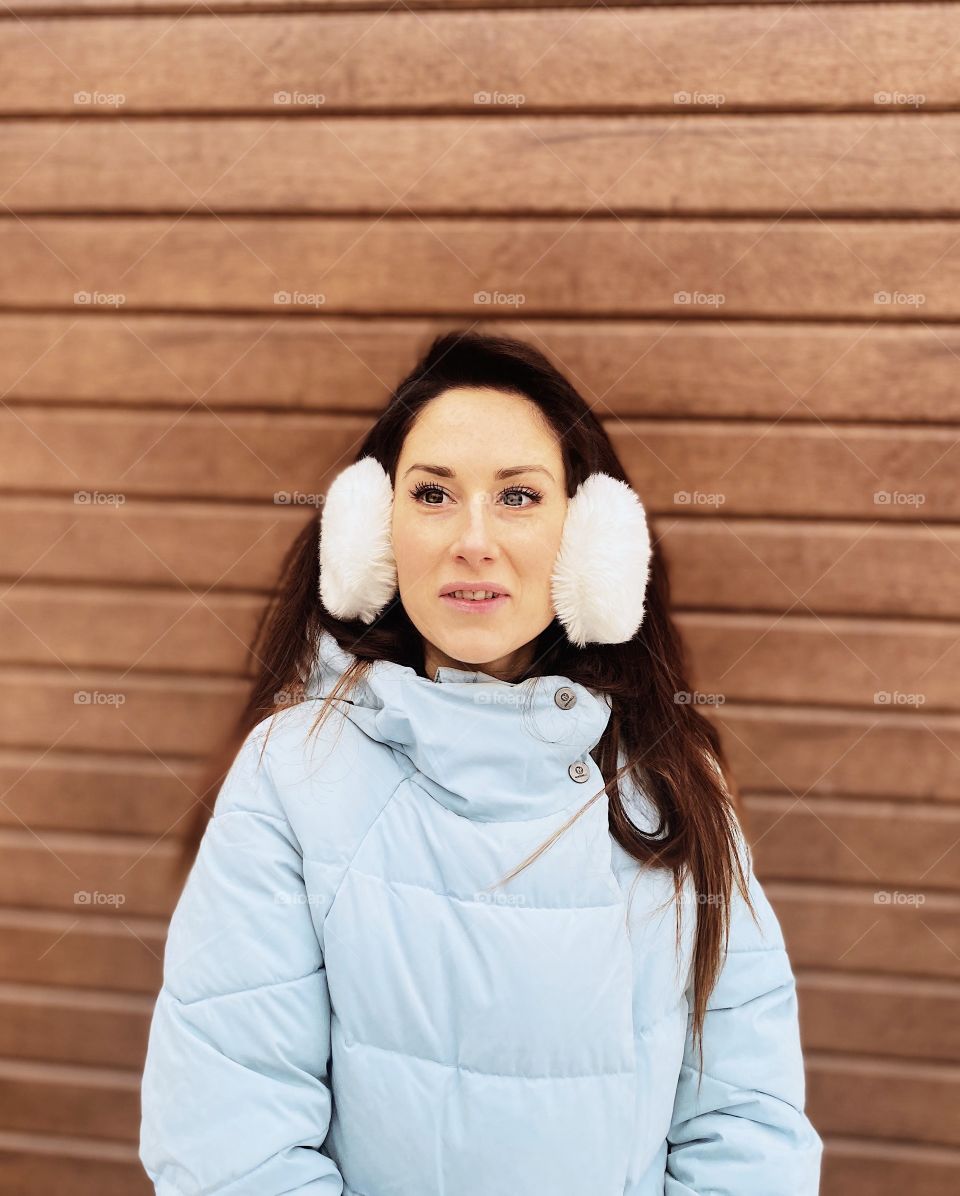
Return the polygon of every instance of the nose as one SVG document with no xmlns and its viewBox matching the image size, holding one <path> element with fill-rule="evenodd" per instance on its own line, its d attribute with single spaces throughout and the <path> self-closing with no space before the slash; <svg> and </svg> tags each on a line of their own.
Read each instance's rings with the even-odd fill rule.
<svg viewBox="0 0 960 1196">
<path fill-rule="evenodd" d="M 469 502 L 463 505 L 455 538 L 451 549 L 455 557 L 471 564 L 494 559 L 497 552 L 490 498 L 484 493 L 478 493 L 470 498 Z"/>
</svg>

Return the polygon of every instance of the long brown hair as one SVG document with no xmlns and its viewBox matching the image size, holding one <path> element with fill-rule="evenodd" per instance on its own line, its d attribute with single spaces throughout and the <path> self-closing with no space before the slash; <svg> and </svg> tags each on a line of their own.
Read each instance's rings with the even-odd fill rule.
<svg viewBox="0 0 960 1196">
<path fill-rule="evenodd" d="M 533 663 L 523 676 L 560 675 L 611 696 L 612 711 L 608 726 L 594 754 L 606 785 L 584 808 L 606 795 L 611 836 L 642 866 L 672 871 L 680 941 L 681 888 L 688 877 L 695 887 L 697 920 L 693 954 L 693 1026 L 702 1054 L 703 1018 L 727 948 L 733 877 L 755 917 L 737 844 L 739 802 L 717 730 L 689 698 L 683 644 L 669 612 L 669 580 L 659 547 L 654 541 L 644 620 L 636 636 L 626 644 L 573 646 L 556 618 L 537 638 Z M 246 735 L 261 721 L 277 712 L 278 702 L 296 701 L 311 673 L 319 635 L 324 629 L 357 658 L 336 685 L 336 696 L 347 695 L 374 660 L 389 660 L 424 672 L 423 642 L 397 596 L 371 625 L 333 618 L 319 601 L 319 511 L 305 525 L 286 554 L 272 598 L 263 611 L 251 648 L 256 673 L 246 706 L 202 777 L 198 813 L 185 839 L 179 863 L 182 876 L 194 856 L 210 813 L 204 798 L 217 790 Z M 535 403 L 560 439 L 569 497 L 591 473 L 600 471 L 629 483 L 605 429 L 579 393 L 542 353 L 524 341 L 472 331 L 451 331 L 436 337 L 414 369 L 401 381 L 364 439 L 355 457 L 375 456 L 395 485 L 397 461 L 410 426 L 427 403 L 453 387 L 493 388 L 522 396 Z M 650 797 L 660 825 L 647 834 L 627 815 L 618 783 L 622 775 Z M 555 835 L 508 875 L 507 880 L 528 865 L 555 840 Z M 315 727 L 333 707 L 326 701 Z"/>
</svg>

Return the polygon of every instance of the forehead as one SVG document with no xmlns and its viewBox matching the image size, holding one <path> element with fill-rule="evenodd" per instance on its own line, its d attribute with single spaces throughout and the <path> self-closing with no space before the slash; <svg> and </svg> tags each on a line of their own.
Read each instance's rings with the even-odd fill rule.
<svg viewBox="0 0 960 1196">
<path fill-rule="evenodd" d="M 459 388 L 446 391 L 421 409 L 405 440 L 400 459 L 401 469 L 412 460 L 448 465 L 456 471 L 489 472 L 519 463 L 543 465 L 559 476 L 562 471 L 562 454 L 556 433 L 536 404 L 522 396 L 488 388 Z"/>
</svg>

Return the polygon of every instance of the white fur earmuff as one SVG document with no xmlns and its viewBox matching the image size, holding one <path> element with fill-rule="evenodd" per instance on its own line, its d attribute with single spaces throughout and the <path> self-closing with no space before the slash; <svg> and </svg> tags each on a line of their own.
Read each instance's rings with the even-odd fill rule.
<svg viewBox="0 0 960 1196">
<path fill-rule="evenodd" d="M 569 502 L 551 582 L 551 598 L 558 618 L 572 643 L 582 648 L 588 643 L 621 643 L 633 638 L 643 621 L 651 559 L 651 544 L 644 508 L 636 492 L 626 483 L 598 471 L 586 479 Z M 343 470 L 330 485 L 322 508 L 320 536 L 320 597 L 325 608 L 337 618 L 371 623 L 397 593 L 397 572 L 391 537 L 393 490 L 388 476 L 376 458 L 367 456 Z"/>
<path fill-rule="evenodd" d="M 651 555 L 651 545 L 643 504 L 628 483 L 596 471 L 583 482 L 569 502 L 551 582 L 551 594 L 554 608 L 571 642 L 582 648 L 588 642 L 607 644 L 629 641 L 636 634 L 643 621 Z"/>
<path fill-rule="evenodd" d="M 321 600 L 328 611 L 337 618 L 347 620 L 358 619 L 369 625 L 391 599 L 397 590 L 397 571 L 392 547 L 391 528 L 393 493 L 390 479 L 377 459 L 369 455 L 342 471 L 329 486 L 323 506 L 319 552 Z"/>
</svg>

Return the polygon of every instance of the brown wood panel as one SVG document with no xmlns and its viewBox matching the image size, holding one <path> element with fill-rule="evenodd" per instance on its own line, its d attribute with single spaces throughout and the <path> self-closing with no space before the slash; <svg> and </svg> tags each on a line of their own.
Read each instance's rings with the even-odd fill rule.
<svg viewBox="0 0 960 1196">
<path fill-rule="evenodd" d="M 102 1068 L 86 1068 L 30 1062 L 0 1060 L 0 1118 L 8 1131 L 59 1133 L 74 1136 L 137 1141 L 139 1124 L 138 1077 L 137 1072 Z"/>
<path fill-rule="evenodd" d="M 875 712 L 797 707 L 761 708 L 729 703 L 715 710 L 736 776 L 743 791 L 784 792 L 803 797 L 841 795 L 909 801 L 917 799 L 954 803 L 960 794 L 960 717 L 946 714 L 912 715 L 879 709 Z"/>
<path fill-rule="evenodd" d="M 476 320 L 476 328 L 527 338 L 557 361 L 601 416 L 750 417 L 793 420 L 944 421 L 960 419 L 960 388 L 955 384 L 960 335 L 957 325 L 738 322 L 733 324 L 690 318 L 681 321 L 527 320 Z M 261 316 L 107 314 L 105 313 L 0 313 L 0 388 L 9 404 L 20 401 L 166 406 L 263 406 L 373 414 L 408 367 L 411 352 L 459 322 L 410 318 L 365 320 L 337 316 L 287 321 Z"/>
<path fill-rule="evenodd" d="M 34 585 L 24 582 L 11 589 L 0 606 L 0 658 L 4 663 L 61 665 L 65 668 L 86 667 L 117 669 L 123 677 L 133 672 L 174 670 L 189 673 L 237 675 L 244 672 L 250 643 L 265 600 L 261 596 L 178 592 L 145 592 L 117 587 L 100 587 L 67 593 L 59 586 Z M 137 608 L 137 619 L 129 618 L 132 604 Z"/>
<path fill-rule="evenodd" d="M 907 1140 L 954 1147 L 960 1144 L 960 1068 L 953 1064 L 909 1063 L 898 1061 L 839 1058 L 822 1059 L 811 1053 L 806 1062 L 808 1107 L 812 1120 L 827 1133 Z"/>
<path fill-rule="evenodd" d="M 885 975 L 847 975 L 798 969 L 797 983 L 802 1039 L 806 1049 L 942 1061 L 960 1062 L 960 1019 L 956 1018 L 960 987 L 955 981 L 923 980 Z"/>
<path fill-rule="evenodd" d="M 226 732 L 242 706 L 248 686 L 238 679 L 191 678 L 188 691 L 179 679 L 131 674 L 124 678 L 115 673 L 85 670 L 65 676 L 60 668 L 26 670 L 0 667 L 0 721 L 7 720 L 6 730 L 0 729 L 0 746 L 46 748 L 53 744 L 58 748 L 185 755 L 202 755 Z"/>
<path fill-rule="evenodd" d="M 189 14 L 196 6 L 189 0 L 13 0 L 4 7 L 11 13 L 29 15 L 41 14 L 74 15 L 165 12 Z M 209 0 L 204 0 L 203 12 L 239 12 L 248 13 L 271 12 L 347 11 L 355 9 L 372 11 L 394 9 L 393 0 Z M 412 0 L 408 4 L 405 0 L 404 8 L 411 11 L 435 9 L 482 9 L 486 11 L 504 9 L 587 9 L 592 6 L 585 0 Z M 645 7 L 649 4 L 695 3 L 700 0 L 643 0 L 642 5 L 635 0 L 623 0 L 622 8 Z M 781 4 L 783 0 L 755 0 L 759 3 Z M 713 0 L 718 3 L 739 3 L 743 0 Z M 849 0 L 829 0 L 836 3 L 845 3 Z"/>
<path fill-rule="evenodd" d="M 53 119 L 8 121 L 0 154 L 0 186 L 14 211 L 183 212 L 200 202 L 200 211 L 379 214 L 392 208 L 421 215 L 455 213 L 736 214 L 956 214 L 960 209 L 960 116 L 954 113 L 843 115 L 722 116 L 693 114 L 687 117 L 490 116 L 486 119 L 427 117 L 334 118 L 323 122 L 266 117 L 208 120 L 197 117 L 130 122 Z M 523 161 L 523 171 L 503 170 L 504 161 Z"/>
<path fill-rule="evenodd" d="M 117 309 L 259 311 L 292 318 L 298 314 L 441 315 L 468 320 L 496 309 L 505 314 L 611 316 L 842 318 L 877 321 L 956 320 L 960 315 L 960 252 L 954 223 L 944 220 L 859 221 L 802 219 L 705 221 L 648 218 L 579 220 L 522 217 L 506 222 L 467 218 L 293 218 L 216 217 L 192 214 L 180 217 L 29 216 L 0 218 L 0 252 L 9 267 L 0 278 L 0 305 L 17 309 L 97 307 Z M 385 287 L 384 278 L 403 279 L 403 285 Z M 216 269 L 198 270 L 200 262 L 216 263 Z"/>
<path fill-rule="evenodd" d="M 152 996 L 49 988 L 27 985 L 0 984 L 0 1053 L 3 1057 L 116 1068 L 136 1069 L 142 1066 L 146 1050 L 150 1017 L 154 1004 Z"/>
<path fill-rule="evenodd" d="M 916 807 L 902 801 L 880 802 L 751 794 L 745 803 L 751 825 L 753 846 L 767 876 L 790 880 L 812 879 L 874 885 L 879 899 L 923 898 L 931 890 L 960 889 L 960 807 Z"/>
<path fill-rule="evenodd" d="M 902 1196 L 903 1192 L 910 1191 L 913 1196 L 941 1196 L 955 1188 L 960 1166 L 960 1150 L 922 1145 L 916 1146 L 899 1142 L 887 1143 L 874 1140 L 846 1139 L 831 1136 L 827 1138 L 823 1161 L 821 1189 L 825 1196 L 863 1194 L 867 1196 Z"/>
<path fill-rule="evenodd" d="M 923 904 L 875 903 L 873 887 L 822 885 L 771 880 L 765 883 L 766 894 L 777 911 L 793 966 L 854 972 L 885 973 L 900 976 L 958 979 L 960 974 L 960 895 L 928 894 Z"/>
<path fill-rule="evenodd" d="M 104 989 L 157 995 L 162 981 L 162 955 L 166 932 L 166 920 L 119 916 L 118 920 L 99 914 L 79 915 L 0 908 L 0 980 L 19 983 Z"/>
<path fill-rule="evenodd" d="M 651 512 L 715 512 L 719 515 L 808 516 L 915 521 L 960 518 L 960 492 L 954 455 L 957 434 L 951 429 L 836 426 L 782 423 L 772 429 L 766 421 L 718 422 L 617 420 L 607 427 L 615 447 Z M 293 491 L 319 505 L 329 478 L 355 458 L 370 421 L 321 415 L 190 411 L 186 413 L 55 409 L 26 406 L 0 414 L 0 431 L 9 453 L 5 482 L 9 488 L 179 498 L 224 498 L 273 501 L 277 506 Z"/>
<path fill-rule="evenodd" d="M 4 852 L 5 866 L 0 876 L 0 906 L 63 910 L 84 918 L 91 913 L 118 921 L 130 915 L 167 918 L 172 913 L 177 893 L 172 880 L 178 845 L 171 837 L 137 837 L 71 834 L 51 832 L 36 833 L 32 828 L 0 829 L 0 850 Z"/>
<path fill-rule="evenodd" d="M 960 671 L 957 667 L 958 624 L 954 622 L 830 617 L 808 614 L 801 602 L 795 614 L 784 615 L 720 614 L 709 612 L 683 612 L 676 617 L 690 651 L 693 682 L 699 694 L 724 700 L 874 707 L 907 710 L 960 709 Z"/>
<path fill-rule="evenodd" d="M 6 1196 L 34 1196 L 38 1193 L 70 1192 L 72 1196 L 150 1196 L 154 1189 L 138 1160 L 136 1144 L 74 1139 L 57 1136 L 0 1132 L 0 1187 Z"/>
<path fill-rule="evenodd" d="M 786 525 L 779 521 L 666 517 L 656 520 L 656 534 L 669 561 L 673 599 L 677 606 L 732 610 L 815 611 L 820 614 L 897 615 L 956 618 L 960 582 L 960 532 L 949 526 L 887 527 L 873 523 L 799 521 Z"/>
<path fill-rule="evenodd" d="M 0 749 L 0 788 L 5 795 L 0 807 L 0 825 L 14 828 L 27 826 L 39 833 L 45 829 L 140 834 L 156 838 L 167 833 L 174 838 L 184 834 L 196 801 L 197 763 L 188 763 L 168 754 L 161 760 L 147 754 L 105 756 L 101 753 L 70 752 L 57 748 L 37 758 L 37 753 L 28 749 Z"/>
<path fill-rule="evenodd" d="M 860 108 L 874 111 L 877 91 L 923 95 L 925 111 L 958 104 L 960 81 L 946 52 L 960 30 L 954 5 L 915 3 L 907 5 L 846 4 L 833 6 L 727 5 L 604 11 L 502 11 L 493 22 L 485 12 L 392 12 L 215 16 L 195 13 L 180 21 L 149 15 L 72 19 L 42 17 L 12 26 L 6 36 L 5 61 L 0 61 L 0 110 L 11 113 L 96 111 L 116 115 L 147 111 L 290 112 L 291 104 L 274 104 L 275 91 L 323 95 L 313 112 L 390 110 L 489 112 L 494 105 L 474 103 L 477 91 L 522 97 L 522 112 L 574 107 L 580 111 L 673 110 L 677 92 L 722 95 L 723 110 Z M 74 105 L 73 96 L 80 91 L 124 97 L 123 105 Z"/>
<path fill-rule="evenodd" d="M 3 577 L 12 583 L 26 576 L 67 582 L 90 581 L 154 586 L 268 590 L 274 583 L 284 554 L 304 520 L 303 509 L 292 506 L 219 505 L 205 508 L 182 502 L 111 505 L 55 500 L 7 498 L 0 502 L 0 529 L 5 549 Z"/>
</svg>

